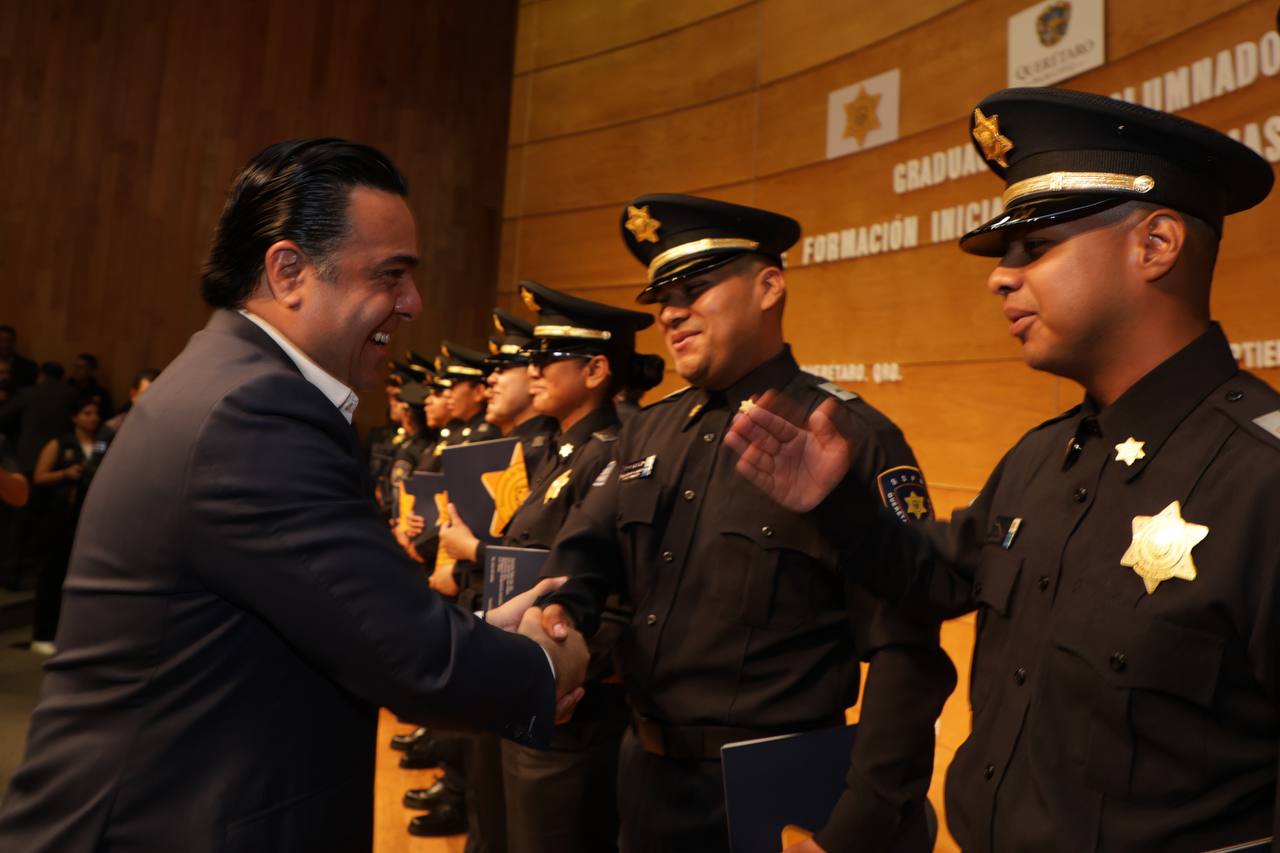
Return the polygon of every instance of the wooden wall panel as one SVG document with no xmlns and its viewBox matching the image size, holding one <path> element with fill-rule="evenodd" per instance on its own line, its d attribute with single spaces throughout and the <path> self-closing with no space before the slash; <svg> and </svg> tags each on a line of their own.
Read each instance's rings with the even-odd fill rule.
<svg viewBox="0 0 1280 853">
<path fill-rule="evenodd" d="M 619 203 L 645 192 L 721 186 L 746 180 L 752 173 L 752 150 L 742 142 L 751 137 L 755 113 L 755 93 L 748 93 L 642 122 L 527 145 L 523 214 L 530 214 Z"/>
<path fill-rule="evenodd" d="M 647 41 L 532 73 L 530 141 L 583 131 L 666 112 L 736 94 L 755 87 L 756 77 L 759 12 L 753 7 L 744 7 Z"/>
<path fill-rule="evenodd" d="M 882 0 L 762 0 L 760 81 L 769 82 L 798 73 L 862 49 L 882 39 L 898 34 L 963 3 L 967 0 L 918 0 L 912 3 L 887 3 Z"/>
<path fill-rule="evenodd" d="M 540 68 L 615 50 L 671 32 L 744 5 L 744 0 L 687 0 L 677 3 L 648 0 L 614 0 L 606 4 L 593 0 L 552 0 L 540 4 L 529 64 L 516 66 L 518 71 Z"/>
<path fill-rule="evenodd" d="M 7 270 L 0 291 L 0 319 L 19 328 L 21 350 L 34 357 L 67 361 L 80 350 L 94 351 L 102 360 L 103 378 L 120 400 L 131 376 L 142 365 L 164 366 L 205 322 L 208 313 L 198 294 L 198 271 L 231 179 L 247 158 L 271 142 L 299 136 L 339 135 L 370 143 L 389 153 L 409 179 L 424 261 L 418 280 L 426 306 L 423 318 L 400 333 L 394 347 L 430 350 L 445 331 L 481 339 L 497 272 L 507 117 L 514 47 L 514 5 L 494 0 L 467 5 L 399 0 L 370 4 L 353 0 L 233 0 L 213 5 L 186 0 L 161 4 L 132 0 L 86 3 L 57 0 L 45 4 L 0 3 L 0 144 L 5 152 L 0 203 L 0 249 Z M 362 418 L 381 419 L 377 404 L 361 410 Z"/>
</svg>

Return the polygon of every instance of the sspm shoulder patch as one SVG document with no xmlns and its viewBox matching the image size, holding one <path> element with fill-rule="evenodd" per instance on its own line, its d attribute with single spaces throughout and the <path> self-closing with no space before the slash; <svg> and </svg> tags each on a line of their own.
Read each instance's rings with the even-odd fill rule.
<svg viewBox="0 0 1280 853">
<path fill-rule="evenodd" d="M 877 475 L 877 483 L 883 504 L 892 511 L 904 522 L 932 519 L 934 515 L 925 480 L 920 469 L 914 466 L 898 466 L 886 470 Z"/>
</svg>

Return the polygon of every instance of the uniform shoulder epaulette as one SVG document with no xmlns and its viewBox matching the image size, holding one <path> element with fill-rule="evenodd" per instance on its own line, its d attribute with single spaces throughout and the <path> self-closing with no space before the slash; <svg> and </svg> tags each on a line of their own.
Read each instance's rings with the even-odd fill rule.
<svg viewBox="0 0 1280 853">
<path fill-rule="evenodd" d="M 814 375 L 814 387 L 828 395 L 834 397 L 842 402 L 849 402 L 861 399 L 860 395 L 855 392 L 846 389 L 833 382 Z"/>
<path fill-rule="evenodd" d="M 1245 432 L 1256 437 L 1262 442 L 1280 451 L 1280 393 L 1252 374 L 1241 373 L 1213 392 L 1212 404 L 1243 428 Z"/>
<path fill-rule="evenodd" d="M 685 386 L 672 392 L 657 400 L 642 407 L 642 410 L 652 408 L 661 404 L 677 399 L 690 390 L 693 386 Z"/>
<path fill-rule="evenodd" d="M 618 436 L 618 429 L 616 427 L 593 432 L 591 437 L 602 442 L 612 442 L 617 440 Z"/>
<path fill-rule="evenodd" d="M 1081 411 L 1083 404 L 1079 404 L 1071 408 L 1040 423 L 1034 427 L 1028 432 L 1035 432 L 1075 416 Z"/>
</svg>

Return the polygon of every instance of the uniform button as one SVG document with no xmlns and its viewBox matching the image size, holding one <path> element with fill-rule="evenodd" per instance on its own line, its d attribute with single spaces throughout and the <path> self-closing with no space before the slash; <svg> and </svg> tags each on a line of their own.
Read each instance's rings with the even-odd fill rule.
<svg viewBox="0 0 1280 853">
<path fill-rule="evenodd" d="M 1050 579 L 1046 576 L 1041 576 L 1038 580 L 1038 586 L 1041 591 L 1047 591 L 1050 585 Z"/>
<path fill-rule="evenodd" d="M 1230 402 L 1237 402 L 1243 398 L 1243 392 L 1237 390 L 1233 390 L 1226 393 L 1226 400 Z"/>
<path fill-rule="evenodd" d="M 711 432 L 707 432 L 702 437 L 705 442 L 710 443 L 714 441 L 716 436 Z"/>
<path fill-rule="evenodd" d="M 683 498 L 687 501 L 692 501 L 696 497 L 696 493 L 692 490 L 685 490 L 683 493 Z"/>
<path fill-rule="evenodd" d="M 650 613 L 646 618 L 646 622 L 649 626 L 653 626 L 657 624 L 658 620 L 656 614 Z"/>
<path fill-rule="evenodd" d="M 664 562 L 669 563 L 673 562 L 674 558 L 673 552 L 669 551 L 664 551 L 662 554 L 662 558 Z"/>
<path fill-rule="evenodd" d="M 1025 668 L 1020 667 L 1015 670 L 1013 677 L 1016 684 L 1020 686 L 1025 684 L 1027 674 Z"/>
<path fill-rule="evenodd" d="M 766 537 L 773 537 L 774 533 L 773 529 L 769 526 L 766 525 L 761 528 L 761 533 Z"/>
<path fill-rule="evenodd" d="M 988 764 L 984 769 L 983 773 L 984 779 L 988 781 L 992 779 L 995 773 L 995 769 L 994 765 Z"/>
<path fill-rule="evenodd" d="M 1079 487 L 1074 491 L 1072 496 L 1075 501 L 1082 504 L 1088 497 L 1088 490 L 1084 487 Z"/>
<path fill-rule="evenodd" d="M 1118 673 L 1124 671 L 1127 665 L 1127 658 L 1124 653 L 1117 651 L 1111 657 L 1109 663 L 1111 668 Z"/>
</svg>

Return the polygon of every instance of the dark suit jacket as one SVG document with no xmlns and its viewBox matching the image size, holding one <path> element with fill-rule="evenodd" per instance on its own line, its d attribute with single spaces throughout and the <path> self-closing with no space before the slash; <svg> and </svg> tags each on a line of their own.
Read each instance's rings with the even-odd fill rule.
<svg viewBox="0 0 1280 853">
<path fill-rule="evenodd" d="M 33 717 L 27 754 L 0 812 L 0 851 L 336 851 L 369 849 L 376 717 L 380 704 L 408 720 L 491 730 L 536 746 L 549 740 L 554 712 L 554 685 L 544 653 L 534 642 L 490 627 L 431 593 L 418 568 L 399 550 L 374 505 L 352 427 L 261 330 L 234 312 L 219 311 L 136 405 L 88 495 L 66 583 L 57 655 L 48 662 L 40 703 Z"/>
</svg>

